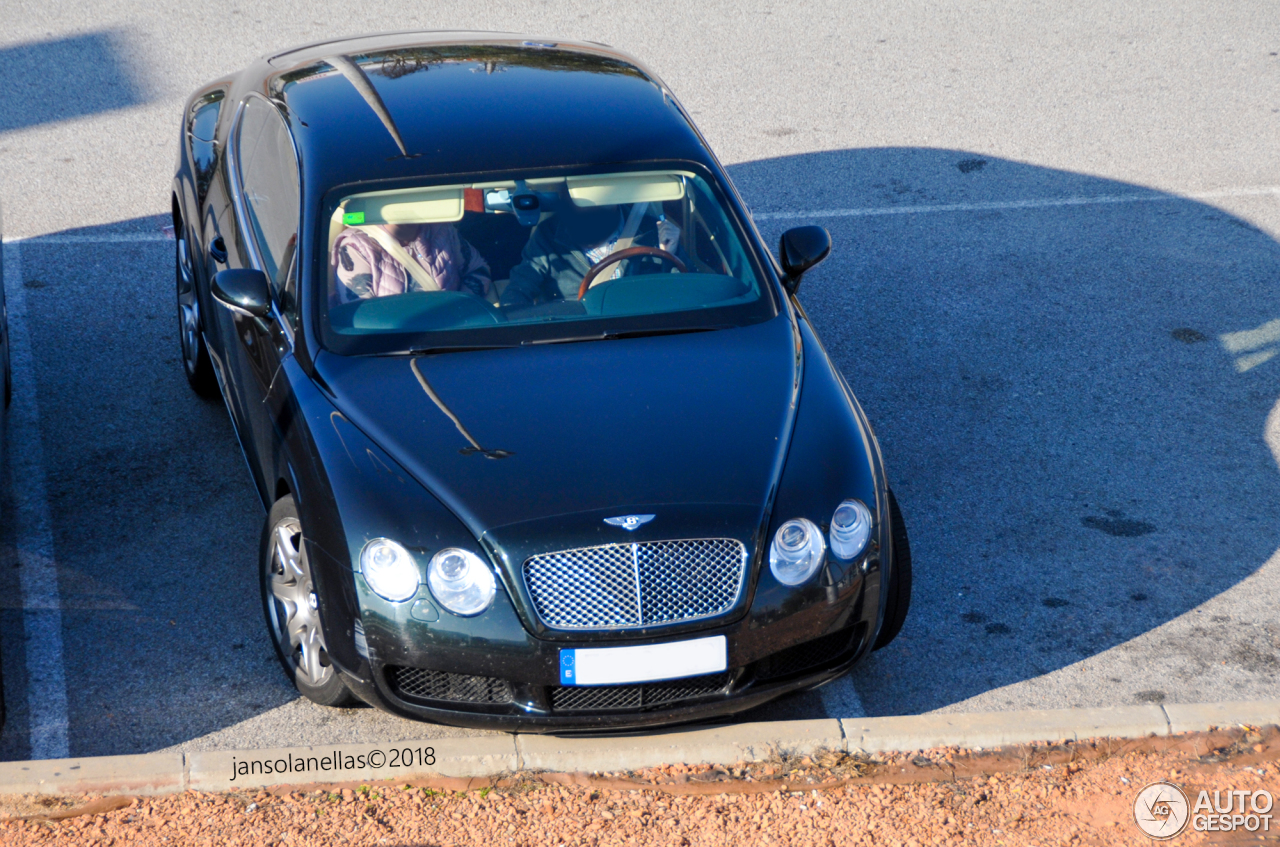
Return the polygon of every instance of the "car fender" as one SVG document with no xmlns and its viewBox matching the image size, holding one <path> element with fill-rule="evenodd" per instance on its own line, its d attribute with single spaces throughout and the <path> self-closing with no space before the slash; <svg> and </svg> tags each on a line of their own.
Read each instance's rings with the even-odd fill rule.
<svg viewBox="0 0 1280 847">
<path fill-rule="evenodd" d="M 859 607 L 867 629 L 864 646 L 869 645 L 883 615 L 885 554 L 890 548 L 887 493 L 880 452 L 865 416 L 822 346 L 802 310 L 796 308 L 796 324 L 803 346 L 805 365 L 793 432 L 764 542 L 763 561 L 768 562 L 768 548 L 779 526 L 789 519 L 804 517 L 816 524 L 826 536 L 834 509 L 846 498 L 861 499 L 870 509 L 876 523 L 861 573 L 855 563 L 840 562 L 829 554 L 822 569 L 805 584 L 792 588 L 779 583 L 767 566 L 761 567 L 752 614 L 768 617 L 767 609 L 795 610 L 822 600 L 822 586 L 841 586 L 863 578 L 864 601 Z"/>
<path fill-rule="evenodd" d="M 411 551 L 422 565 L 433 552 L 451 546 L 463 547 L 487 558 L 486 552 L 467 528 L 433 495 L 353 424 L 304 372 L 294 356 L 283 361 L 281 378 L 294 389 L 277 419 L 280 436 L 276 478 L 287 481 L 296 500 L 318 588 L 322 624 L 329 653 L 341 668 L 355 675 L 368 663 L 354 648 L 355 621 L 363 614 L 354 570 L 365 543 L 380 536 L 393 539 Z M 330 457 L 328 465 L 322 465 L 319 456 Z"/>
</svg>

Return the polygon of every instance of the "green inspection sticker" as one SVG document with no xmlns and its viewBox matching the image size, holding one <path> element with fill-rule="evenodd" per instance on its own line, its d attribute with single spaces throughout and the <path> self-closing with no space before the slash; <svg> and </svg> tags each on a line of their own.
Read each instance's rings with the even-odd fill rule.
<svg viewBox="0 0 1280 847">
<path fill-rule="evenodd" d="M 362 210 L 361 212 L 355 212 L 345 213 L 343 216 L 343 223 L 346 225 L 362 225 L 365 221 L 365 214 Z"/>
</svg>

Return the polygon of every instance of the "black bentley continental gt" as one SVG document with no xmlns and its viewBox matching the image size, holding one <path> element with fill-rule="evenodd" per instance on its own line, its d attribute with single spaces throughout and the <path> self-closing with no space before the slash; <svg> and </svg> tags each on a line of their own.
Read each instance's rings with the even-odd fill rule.
<svg viewBox="0 0 1280 847">
<path fill-rule="evenodd" d="M 830 252 L 826 230 L 805 226 L 785 233 L 775 261 L 722 168 L 671 91 L 644 65 L 607 47 L 498 34 L 404 33 L 322 43 L 279 53 L 198 91 L 186 104 L 172 200 L 182 358 L 193 389 L 222 395 L 265 508 L 259 567 L 266 622 L 284 667 L 302 694 L 321 705 L 365 702 L 406 717 L 462 726 L 545 731 L 642 727 L 730 714 L 833 680 L 900 631 L 912 590 L 907 539 L 868 421 L 795 298 L 802 275 Z"/>
</svg>

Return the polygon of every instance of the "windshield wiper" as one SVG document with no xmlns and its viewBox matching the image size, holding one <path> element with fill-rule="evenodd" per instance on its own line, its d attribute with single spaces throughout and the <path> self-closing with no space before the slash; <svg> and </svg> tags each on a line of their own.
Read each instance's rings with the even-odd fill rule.
<svg viewBox="0 0 1280 847">
<path fill-rule="evenodd" d="M 447 345 L 431 347 L 417 348 L 394 352 L 390 355 L 420 356 L 446 353 L 469 352 L 500 349 L 509 349 L 518 345 L 502 344 L 493 345 Z"/>
<path fill-rule="evenodd" d="M 447 353 L 470 352 L 541 345 L 671 335 L 704 332 L 732 328 L 730 324 L 670 328 L 657 328 L 604 332 L 589 335 L 556 337 L 541 339 L 527 340 L 514 344 L 470 345 L 446 345 L 391 351 L 377 355 L 409 356 L 414 357 Z"/>
<path fill-rule="evenodd" d="M 656 328 L 607 332 L 581 336 L 557 337 L 543 339 L 521 341 L 522 346 L 568 343 L 672 335 L 704 332 L 730 328 L 733 325 L 711 325 L 705 326 L 670 328 Z"/>
</svg>

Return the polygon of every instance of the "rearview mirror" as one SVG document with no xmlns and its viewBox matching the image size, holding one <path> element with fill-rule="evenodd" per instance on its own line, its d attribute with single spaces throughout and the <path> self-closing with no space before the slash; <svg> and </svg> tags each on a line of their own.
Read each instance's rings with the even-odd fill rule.
<svg viewBox="0 0 1280 847">
<path fill-rule="evenodd" d="M 825 228 L 818 226 L 805 226 L 787 230 L 781 237 L 779 252 L 781 265 L 786 275 L 784 284 L 788 291 L 794 294 L 798 288 L 802 275 L 830 255 L 831 241 L 829 234 Z"/>
<path fill-rule="evenodd" d="M 261 319 L 268 318 L 271 308 L 271 297 L 267 278 L 262 271 L 251 269 L 222 270 L 214 276 L 211 288 L 213 296 L 224 306 L 237 313 Z"/>
</svg>

